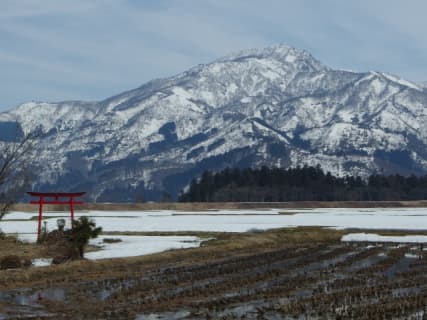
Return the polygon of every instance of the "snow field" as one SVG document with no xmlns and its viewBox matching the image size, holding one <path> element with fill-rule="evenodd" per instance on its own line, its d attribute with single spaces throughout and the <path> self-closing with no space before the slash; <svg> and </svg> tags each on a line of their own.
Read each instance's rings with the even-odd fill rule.
<svg viewBox="0 0 427 320">
<path fill-rule="evenodd" d="M 341 229 L 351 228 L 370 229 L 427 230 L 427 208 L 365 208 L 361 209 L 323 208 L 321 209 L 276 209 L 242 210 L 227 210 L 188 212 L 167 210 L 155 211 L 98 211 L 78 212 L 75 217 L 88 216 L 94 219 L 98 226 L 102 227 L 105 232 L 115 231 L 120 232 L 133 231 L 131 232 L 183 231 L 236 232 L 244 232 L 254 228 L 263 230 L 282 227 L 317 226 Z M 37 213 L 12 212 L 6 216 L 4 220 L 0 222 L 0 228 L 7 233 L 35 233 L 38 221 L 30 220 Z M 56 221 L 58 217 L 65 217 L 67 221 L 66 227 L 70 226 L 69 213 L 59 213 L 51 212 L 44 215 L 48 230 L 56 229 Z"/>
<path fill-rule="evenodd" d="M 227 232 L 244 232 L 252 229 L 263 230 L 283 227 L 316 226 L 340 229 L 356 228 L 361 229 L 420 230 L 427 230 L 427 208 L 322 208 L 320 209 L 263 209 L 241 210 L 216 210 L 191 212 L 167 210 L 151 211 L 92 211 L 76 213 L 76 217 L 87 216 L 95 220 L 97 226 L 101 226 L 104 232 L 180 232 L 186 231 Z M 153 253 L 171 249 L 194 247 L 199 245 L 201 240 L 196 237 L 156 236 L 140 236 L 118 235 L 116 236 L 103 236 L 90 242 L 101 246 L 101 251 L 87 253 L 88 259 L 98 259 L 134 256 Z M 31 218 L 37 213 L 12 212 L 6 216 L 4 220 L 0 222 L 0 228 L 6 233 L 18 234 L 20 239 L 32 242 L 36 240 L 37 221 Z M 344 237 L 342 241 L 407 242 L 427 242 L 427 236 L 387 237 L 369 234 L 350 234 Z M 58 217 L 65 217 L 67 221 L 66 227 L 70 227 L 69 214 L 62 212 L 49 212 L 44 214 L 48 230 L 56 229 L 56 221 Z M 121 242 L 105 244 L 101 241 L 105 238 L 117 238 L 121 238 Z"/>
</svg>

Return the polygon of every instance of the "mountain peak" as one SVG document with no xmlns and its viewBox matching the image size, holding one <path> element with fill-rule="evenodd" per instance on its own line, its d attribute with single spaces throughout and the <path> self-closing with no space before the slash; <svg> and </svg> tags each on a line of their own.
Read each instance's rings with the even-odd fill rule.
<svg viewBox="0 0 427 320">
<path fill-rule="evenodd" d="M 251 48 L 237 51 L 230 54 L 224 57 L 224 59 L 236 59 L 255 56 L 259 57 L 262 56 L 262 57 L 275 55 L 276 56 L 285 56 L 292 51 L 301 53 L 305 51 L 299 50 L 285 44 L 279 44 L 261 48 Z"/>
<path fill-rule="evenodd" d="M 233 53 L 217 60 L 214 62 L 236 62 L 247 59 L 271 59 L 279 61 L 283 63 L 294 64 L 294 63 L 303 62 L 308 63 L 313 66 L 317 71 L 326 67 L 316 59 L 309 53 L 307 51 L 294 48 L 285 44 L 279 44 L 271 46 L 259 49 L 260 48 L 255 48 L 243 50 Z"/>
</svg>

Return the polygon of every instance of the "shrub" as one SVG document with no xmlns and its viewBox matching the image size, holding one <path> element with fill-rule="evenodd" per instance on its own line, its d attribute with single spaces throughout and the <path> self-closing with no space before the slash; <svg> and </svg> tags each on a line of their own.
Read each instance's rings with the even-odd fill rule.
<svg viewBox="0 0 427 320">
<path fill-rule="evenodd" d="M 82 216 L 77 220 L 73 222 L 73 228 L 71 231 L 71 239 L 75 247 L 78 249 L 80 257 L 83 258 L 84 256 L 84 248 L 88 243 L 90 238 L 96 238 L 102 231 L 102 227 L 97 227 L 94 221 L 85 216 Z"/>
</svg>

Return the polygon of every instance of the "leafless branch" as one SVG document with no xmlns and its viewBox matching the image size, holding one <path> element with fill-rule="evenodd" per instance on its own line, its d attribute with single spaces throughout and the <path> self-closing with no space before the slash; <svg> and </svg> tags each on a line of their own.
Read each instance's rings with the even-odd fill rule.
<svg viewBox="0 0 427 320">
<path fill-rule="evenodd" d="M 31 154 L 33 150 L 35 141 L 41 134 L 35 131 L 29 133 L 18 139 L 18 134 L 16 141 L 4 141 L 0 142 L 0 220 L 1 220 L 18 198 L 23 196 L 22 189 L 26 187 L 29 179 L 28 169 L 31 159 Z"/>
</svg>

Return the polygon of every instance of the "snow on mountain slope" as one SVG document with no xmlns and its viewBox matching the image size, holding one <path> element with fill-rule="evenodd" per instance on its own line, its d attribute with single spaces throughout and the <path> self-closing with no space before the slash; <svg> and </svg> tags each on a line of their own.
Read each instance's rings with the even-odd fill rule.
<svg viewBox="0 0 427 320">
<path fill-rule="evenodd" d="M 47 175 L 38 178 L 35 189 L 87 190 L 93 199 L 99 201 L 131 201 L 155 198 L 165 190 L 175 196 L 192 178 L 206 169 L 218 169 L 228 166 L 256 166 L 265 164 L 285 167 L 306 164 L 319 165 L 335 174 L 368 174 L 374 172 L 427 173 L 427 90 L 422 86 L 385 73 L 377 72 L 358 73 L 350 71 L 334 70 L 322 64 L 307 52 L 281 45 L 268 48 L 242 51 L 194 68 L 170 78 L 153 80 L 140 87 L 98 102 L 27 103 L 0 115 L 0 134 L 3 124 L 17 121 L 26 132 L 40 127 L 44 134 L 38 142 L 36 162 Z"/>
</svg>

